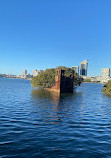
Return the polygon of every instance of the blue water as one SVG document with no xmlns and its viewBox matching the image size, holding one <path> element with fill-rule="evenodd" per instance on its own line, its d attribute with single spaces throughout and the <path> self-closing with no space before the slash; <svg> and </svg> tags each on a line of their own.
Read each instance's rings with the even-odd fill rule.
<svg viewBox="0 0 111 158">
<path fill-rule="evenodd" d="M 101 92 L 103 85 L 94 83 L 84 83 L 79 87 L 75 89 L 73 94 L 64 94 L 60 96 L 58 94 L 52 93 L 42 90 L 35 90 L 31 88 L 30 81 L 26 80 L 14 79 L 0 79 L 0 158 L 11 158 L 15 157 L 19 158 L 31 158 L 29 157 L 40 158 L 111 158 L 111 98 L 107 96 Z"/>
</svg>

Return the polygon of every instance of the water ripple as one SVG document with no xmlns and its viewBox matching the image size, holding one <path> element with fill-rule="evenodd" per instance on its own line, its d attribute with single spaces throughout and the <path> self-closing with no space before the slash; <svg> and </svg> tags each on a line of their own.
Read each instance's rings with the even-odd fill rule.
<svg viewBox="0 0 111 158">
<path fill-rule="evenodd" d="M 103 85 L 99 84 L 85 83 L 80 86 L 81 87 L 76 88 L 73 94 L 63 94 L 60 96 L 56 93 L 51 93 L 47 91 L 38 89 L 36 90 L 31 89 L 30 81 L 26 80 L 22 80 L 0 79 L 0 157 L 2 158 L 29 157 L 54 158 L 58 157 L 67 158 L 71 157 L 75 158 L 79 157 L 80 158 L 110 158 L 111 156 L 111 116 L 111 98 L 101 93 L 102 87 Z"/>
</svg>

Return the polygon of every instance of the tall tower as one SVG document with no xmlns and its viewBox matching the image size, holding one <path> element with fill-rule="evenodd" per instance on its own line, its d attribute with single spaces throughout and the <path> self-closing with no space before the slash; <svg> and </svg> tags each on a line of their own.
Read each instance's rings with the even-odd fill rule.
<svg viewBox="0 0 111 158">
<path fill-rule="evenodd" d="M 72 68 L 75 72 L 76 73 L 79 75 L 79 66 L 72 66 Z"/>
<path fill-rule="evenodd" d="M 85 60 L 81 62 L 80 65 L 80 75 L 83 76 L 87 76 L 87 70 L 88 64 L 88 60 Z"/>
<path fill-rule="evenodd" d="M 26 76 L 27 74 L 27 70 L 23 70 L 23 76 Z"/>
</svg>

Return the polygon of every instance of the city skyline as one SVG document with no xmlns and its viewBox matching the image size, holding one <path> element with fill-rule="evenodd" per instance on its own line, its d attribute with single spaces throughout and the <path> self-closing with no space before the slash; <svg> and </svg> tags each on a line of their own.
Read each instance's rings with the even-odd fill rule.
<svg viewBox="0 0 111 158">
<path fill-rule="evenodd" d="M 106 67 L 111 68 L 110 57 L 111 59 L 111 28 L 111 23 L 110 19 L 111 11 L 110 7 L 111 5 L 111 1 L 109 0 L 107 2 L 98 0 L 99 1 L 94 0 L 93 2 L 85 0 L 76 1 L 70 0 L 70 2 L 64 0 L 64 2 L 57 0 L 52 2 L 51 0 L 45 1 L 46 0 L 39 1 L 39 2 L 35 0 L 31 1 L 24 0 L 24 1 L 19 0 L 19 1 L 10 0 L 10 3 L 8 0 L 0 2 L 0 60 L 0 74 L 21 74 L 23 69 L 27 69 L 30 74 L 34 68 L 45 70 L 47 68 L 54 68 L 60 65 L 68 67 L 72 67 L 72 65 L 76 65 L 80 66 L 80 62 L 84 59 L 88 59 L 90 63 L 88 67 L 88 76 L 101 76 L 101 69 Z"/>
<path fill-rule="evenodd" d="M 80 66 L 79 64 L 77 65 L 75 65 L 68 68 L 70 68 L 74 69 L 76 73 L 80 76 L 84 76 L 88 77 L 86 76 L 92 77 L 88 75 L 87 76 L 89 67 L 88 64 L 88 60 L 84 60 L 80 62 Z M 18 74 L 4 73 L 0 73 L 0 74 L 13 75 L 18 75 L 16 76 L 21 75 L 19 76 L 24 75 L 22 76 L 27 75 L 32 75 L 33 77 L 36 76 L 36 75 L 33 75 L 37 73 L 37 75 L 40 73 L 40 71 L 44 71 L 48 68 L 43 69 L 45 70 L 33 68 L 29 73 L 29 70 L 25 69 L 21 69 L 23 70 Z M 94 75 L 97 76 L 102 76 L 102 72 L 103 70 L 108 71 L 109 69 L 109 72 L 111 68 L 105 67 L 106 68 L 101 68 L 100 73 L 99 71 L 100 75 Z M 85 74 L 82 75 L 82 69 L 81 64 L 84 64 L 84 62 L 86 66 L 85 70 L 86 68 L 85 72 L 86 70 Z M 56 69 L 58 67 L 57 65 Z M 94 76 L 93 74 L 92 78 Z M 111 76 L 111 71 L 110 74 Z M 48 69 L 50 69 L 49 67 Z"/>
</svg>

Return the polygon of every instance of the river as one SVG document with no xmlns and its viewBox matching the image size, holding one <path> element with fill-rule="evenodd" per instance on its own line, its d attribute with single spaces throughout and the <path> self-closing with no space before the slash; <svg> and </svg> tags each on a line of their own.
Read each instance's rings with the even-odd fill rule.
<svg viewBox="0 0 111 158">
<path fill-rule="evenodd" d="M 15 158 L 32 158 L 30 157 L 38 158 L 36 157 L 43 158 L 111 158 L 111 97 L 107 96 L 101 92 L 103 85 L 95 83 L 84 83 L 79 87 L 75 89 L 73 94 L 63 94 L 60 96 L 56 93 L 52 93 L 42 90 L 32 89 L 31 85 L 29 80 L 15 79 L 5 79 L 1 78 L 0 81 L 0 158 L 8 158 L 6 157 Z"/>
</svg>

